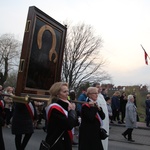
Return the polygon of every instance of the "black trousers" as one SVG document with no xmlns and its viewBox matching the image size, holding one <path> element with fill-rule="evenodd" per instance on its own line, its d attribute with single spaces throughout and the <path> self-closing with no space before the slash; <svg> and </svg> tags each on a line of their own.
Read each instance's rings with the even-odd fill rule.
<svg viewBox="0 0 150 150">
<path fill-rule="evenodd" d="M 10 121 L 12 117 L 13 112 L 11 111 L 9 110 L 11 109 L 5 108 L 4 112 L 5 110 L 5 112 L 6 125 L 8 125 L 10 124 Z"/>
<path fill-rule="evenodd" d="M 128 135 L 128 140 L 131 140 L 132 138 L 132 134 L 133 128 L 129 128 L 123 133 L 125 136 Z"/>
<path fill-rule="evenodd" d="M 113 117 L 114 121 L 117 121 L 115 120 L 120 121 L 120 116 L 119 118 L 120 111 L 115 109 L 111 112 L 113 112 Z"/>
<path fill-rule="evenodd" d="M 146 115 L 146 126 L 149 126 L 150 122 L 150 114 Z"/>
<path fill-rule="evenodd" d="M 2 127 L 0 124 L 0 150 L 5 150 L 4 142 L 3 138 Z"/>
<path fill-rule="evenodd" d="M 15 135 L 15 140 L 16 150 L 24 150 L 28 142 L 32 135 L 32 133 L 30 134 L 25 134 L 24 137 L 23 136 L 24 135 L 20 134 Z M 24 138 L 22 140 L 22 136 Z"/>
<path fill-rule="evenodd" d="M 124 122 L 125 114 L 125 110 L 122 109 L 121 114 L 121 121 Z"/>
</svg>

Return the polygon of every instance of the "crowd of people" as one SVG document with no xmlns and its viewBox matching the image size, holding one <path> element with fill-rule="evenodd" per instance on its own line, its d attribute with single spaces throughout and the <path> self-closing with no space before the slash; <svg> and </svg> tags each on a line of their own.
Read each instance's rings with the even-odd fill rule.
<svg viewBox="0 0 150 150">
<path fill-rule="evenodd" d="M 16 135 L 15 136 L 15 140 L 14 138 L 16 149 L 19 150 L 24 150 L 28 143 L 34 131 L 34 121 L 37 121 L 37 110 L 36 110 L 34 102 L 24 103 L 17 103 L 13 101 L 12 96 L 15 93 L 14 88 L 9 86 L 4 89 L 2 88 L 4 87 L 0 86 L 0 126 L 1 130 L 0 135 L 0 144 L 1 150 L 5 150 L 5 146 L 3 138 L 2 128 L 3 126 L 9 128 L 11 128 L 12 134 Z"/>
<path fill-rule="evenodd" d="M 130 142 L 134 142 L 132 135 L 133 129 L 136 127 L 137 117 L 136 99 L 135 95 L 130 94 L 127 96 L 125 92 L 115 91 L 113 95 L 110 96 L 107 89 L 103 89 L 99 83 L 94 83 L 93 86 L 86 88 L 82 88 L 79 96 L 75 95 L 78 94 L 73 90 L 69 90 L 68 84 L 64 82 L 55 82 L 51 87 L 49 91 L 50 93 L 50 98 L 48 103 L 40 102 L 35 101 L 27 103 L 22 103 L 14 102 L 10 95 L 14 95 L 14 88 L 10 86 L 4 89 L 0 84 L 0 144 L 1 150 L 5 150 L 5 144 L 4 144 L 2 128 L 3 127 L 11 128 L 12 134 L 16 135 L 14 140 L 17 150 L 24 150 L 28 143 L 34 131 L 42 121 L 43 118 L 45 120 L 45 124 L 43 128 L 46 133 L 45 142 L 50 145 L 52 150 L 72 150 L 72 144 L 78 144 L 79 150 L 92 150 L 90 149 L 99 150 L 108 150 L 108 137 L 104 139 L 101 138 L 101 128 L 105 129 L 105 130 L 109 136 L 110 124 L 115 123 L 121 124 L 125 124 L 127 129 L 121 135 Z M 150 124 L 150 94 L 148 94 L 145 102 L 146 110 L 146 124 L 149 128 Z M 73 137 L 76 131 L 74 131 L 76 127 L 79 127 L 78 143 L 74 142 Z M 77 101 L 80 103 L 75 103 L 72 101 Z M 42 149 L 42 145 L 40 148 Z"/>
</svg>

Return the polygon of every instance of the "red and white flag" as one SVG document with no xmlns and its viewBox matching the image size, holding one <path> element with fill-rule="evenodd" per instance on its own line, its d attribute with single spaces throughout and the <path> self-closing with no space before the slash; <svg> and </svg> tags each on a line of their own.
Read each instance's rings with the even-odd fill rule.
<svg viewBox="0 0 150 150">
<path fill-rule="evenodd" d="M 141 46 L 144 51 L 145 64 L 148 65 L 148 55 L 146 51 L 145 50 L 142 45 Z"/>
<path fill-rule="evenodd" d="M 148 58 L 147 60 L 148 54 L 145 52 L 147 51 L 144 51 L 145 61 L 145 62 L 148 66 Z"/>
</svg>

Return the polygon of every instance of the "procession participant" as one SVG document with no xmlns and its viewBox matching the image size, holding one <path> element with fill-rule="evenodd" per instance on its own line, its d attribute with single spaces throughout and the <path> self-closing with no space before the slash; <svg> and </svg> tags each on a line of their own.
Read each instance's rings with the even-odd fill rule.
<svg viewBox="0 0 150 150">
<path fill-rule="evenodd" d="M 105 99 L 106 101 L 108 112 L 110 123 L 113 123 L 113 120 L 112 122 L 113 118 L 113 115 L 111 105 L 111 98 L 107 96 Z"/>
<path fill-rule="evenodd" d="M 82 87 L 82 92 L 79 96 L 77 100 L 82 102 L 86 102 L 87 97 L 86 92 L 87 89 L 84 87 Z M 78 103 L 77 106 L 77 115 L 80 116 L 81 112 L 81 110 L 82 104 Z"/>
<path fill-rule="evenodd" d="M 126 105 L 127 101 L 127 97 L 125 92 L 122 92 L 121 96 L 120 97 L 120 107 L 121 117 L 121 121 L 124 125 L 125 121 L 124 123 L 125 113 Z"/>
<path fill-rule="evenodd" d="M 99 92 L 98 96 L 97 101 L 99 107 L 103 107 L 102 108 L 105 114 L 105 119 L 103 121 L 103 125 L 102 126 L 107 132 L 108 135 L 109 133 L 109 117 L 108 113 L 107 104 L 105 100 L 103 95 L 101 94 L 102 90 L 102 86 L 101 88 L 100 83 L 94 83 L 93 86 L 98 88 L 98 92 Z M 108 138 L 104 139 L 106 140 L 102 140 L 102 142 L 104 150 L 108 150 Z"/>
<path fill-rule="evenodd" d="M 11 97 L 9 96 L 4 96 L 5 108 L 4 107 L 5 115 L 5 119 L 6 127 L 9 128 L 11 127 L 11 122 L 10 121 L 12 117 L 13 111 L 13 101 Z M 11 87 L 9 85 L 6 89 L 6 94 L 11 95 L 13 95 L 13 90 L 15 90 Z"/>
<path fill-rule="evenodd" d="M 72 129 L 76 124 L 77 117 L 75 109 L 75 104 L 68 101 L 68 95 L 69 93 L 68 88 L 68 84 L 64 82 L 55 82 L 50 89 L 50 101 L 48 102 L 48 106 L 46 107 L 47 125 L 47 132 L 46 139 L 45 141 L 51 146 L 51 150 L 72 150 L 72 137 L 73 139 L 72 133 Z"/>
<path fill-rule="evenodd" d="M 127 128 L 125 132 L 122 133 L 122 134 L 126 140 L 127 139 L 129 140 L 127 141 L 134 142 L 133 138 L 132 140 L 132 133 L 134 128 L 136 127 L 137 119 L 136 107 L 134 103 L 134 96 L 132 95 L 128 95 L 128 101 L 126 105 L 126 109 L 125 120 L 126 129 Z M 126 137 L 127 136 L 129 137 Z"/>
<path fill-rule="evenodd" d="M 82 105 L 81 114 L 81 124 L 79 128 L 79 150 L 103 150 L 103 146 L 101 141 L 100 132 L 100 128 L 102 124 L 102 121 L 105 117 L 105 115 L 102 109 L 103 108 L 101 108 L 97 106 L 95 108 L 97 98 L 98 96 L 98 89 L 95 87 L 89 87 L 87 90 L 87 94 L 88 98 L 87 101 L 88 103 Z"/>
<path fill-rule="evenodd" d="M 115 91 L 111 99 L 112 99 L 112 103 L 111 103 L 113 114 L 113 119 L 114 121 L 118 121 L 118 124 L 122 124 L 122 122 L 120 120 L 120 91 Z"/>
<path fill-rule="evenodd" d="M 150 94 L 147 94 L 147 98 L 145 102 L 146 110 L 146 126 L 149 127 L 150 127 Z"/>
<path fill-rule="evenodd" d="M 2 126 L 4 126 L 4 103 L 3 98 L 1 94 L 2 94 L 2 87 L 0 84 L 0 148 L 1 150 L 5 150 L 4 139 L 3 140 Z"/>
<path fill-rule="evenodd" d="M 76 125 L 72 130 L 73 138 L 72 146 L 73 145 L 77 145 L 78 143 L 76 140 L 78 136 L 79 135 L 75 133 L 75 127 L 78 126 L 79 126 L 79 124 L 78 119 Z M 76 94 L 74 90 L 70 90 L 69 94 L 68 99 L 69 100 L 75 101 L 76 99 Z M 76 112 L 77 114 L 77 109 Z M 77 107 L 76 106 L 76 108 L 77 108 Z"/>
<path fill-rule="evenodd" d="M 15 136 L 15 145 L 17 150 L 24 150 L 28 143 L 34 131 L 34 121 L 36 121 L 37 116 L 36 109 L 34 103 L 35 102 L 30 102 L 27 104 L 19 103 L 15 103 L 14 106 L 14 110 L 12 122 L 12 134 L 16 135 Z"/>
</svg>

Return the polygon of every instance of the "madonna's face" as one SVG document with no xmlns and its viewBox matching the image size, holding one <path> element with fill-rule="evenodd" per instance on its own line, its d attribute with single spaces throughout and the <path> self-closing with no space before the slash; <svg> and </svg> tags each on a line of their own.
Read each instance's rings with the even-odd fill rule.
<svg viewBox="0 0 150 150">
<path fill-rule="evenodd" d="M 67 86 L 63 85 L 61 88 L 60 93 L 59 91 L 58 97 L 63 100 L 67 100 L 68 99 L 69 91 Z"/>
</svg>

